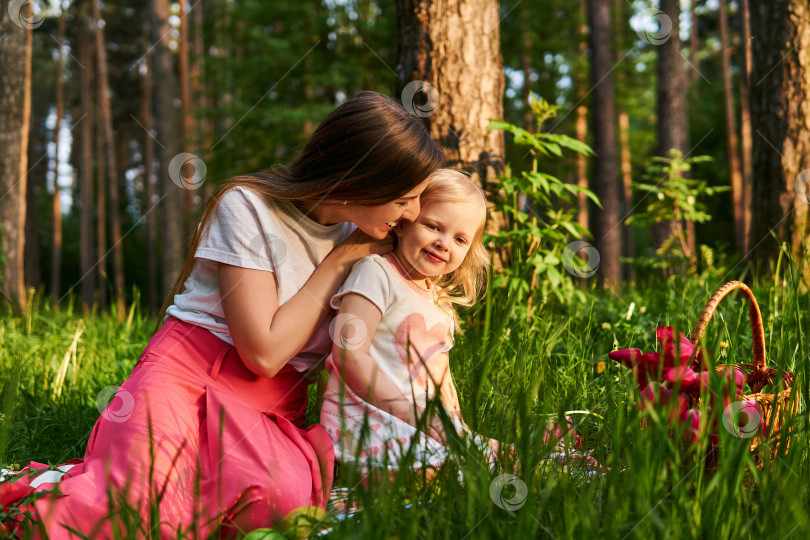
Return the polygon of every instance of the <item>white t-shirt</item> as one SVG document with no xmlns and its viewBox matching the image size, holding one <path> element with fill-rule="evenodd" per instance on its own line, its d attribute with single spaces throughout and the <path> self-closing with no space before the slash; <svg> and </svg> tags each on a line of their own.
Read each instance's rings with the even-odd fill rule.
<svg viewBox="0 0 810 540">
<path fill-rule="evenodd" d="M 452 349 L 454 325 L 452 316 L 438 307 L 431 295 L 418 290 L 413 281 L 408 280 L 392 265 L 393 256 L 370 255 L 356 263 L 345 283 L 331 301 L 332 308 L 339 309 L 343 296 L 349 293 L 360 294 L 373 303 L 383 314 L 370 346 L 370 354 L 383 374 L 412 402 L 424 407 L 435 392 L 426 368 L 436 377 L 446 366 L 447 357 L 441 354 Z M 349 464 L 359 455 L 361 462 L 367 458 L 380 462 L 383 455 L 387 453 L 391 464 L 395 466 L 403 446 L 407 449 L 414 437 L 419 437 L 416 447 L 417 466 L 422 462 L 438 465 L 445 459 L 445 447 L 395 417 L 363 400 L 343 384 L 330 355 L 325 364 L 330 373 L 321 410 L 321 422 L 335 445 L 336 459 Z M 344 345 L 347 349 L 353 346 L 351 340 L 363 328 L 354 328 L 354 332 Z M 360 441 L 365 417 L 369 423 L 367 437 Z M 353 324 L 348 313 L 345 321 L 335 318 L 335 324 Z M 384 401 L 387 396 L 376 396 Z M 341 335 L 337 328 L 334 335 Z M 406 350 L 410 344 L 411 354 Z"/>
<path fill-rule="evenodd" d="M 221 197 L 215 214 L 206 226 L 195 254 L 196 261 L 182 293 L 175 296 L 174 301 L 165 314 L 207 329 L 221 339 L 234 345 L 224 317 L 218 285 L 218 263 L 274 272 L 278 286 L 278 302 L 281 307 L 300 290 L 323 259 L 357 227 L 352 223 L 340 223 L 328 226 L 322 225 L 307 217 L 289 201 L 269 199 L 249 188 L 235 187 Z M 300 372 L 317 366 L 331 350 L 328 318 L 307 345 L 288 363 Z"/>
</svg>

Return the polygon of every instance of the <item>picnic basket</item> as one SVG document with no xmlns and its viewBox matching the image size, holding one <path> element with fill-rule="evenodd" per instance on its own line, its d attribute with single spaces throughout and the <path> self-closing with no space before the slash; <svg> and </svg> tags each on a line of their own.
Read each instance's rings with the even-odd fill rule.
<svg viewBox="0 0 810 540">
<path fill-rule="evenodd" d="M 741 292 L 747 300 L 753 343 L 753 363 L 716 365 L 716 371 L 721 372 L 729 368 L 735 368 L 741 370 L 745 376 L 745 381 L 751 392 L 738 398 L 741 402 L 755 403 L 761 415 L 762 428 L 750 433 L 750 448 L 752 452 L 769 438 L 772 445 L 771 458 L 775 457 L 777 450 L 787 451 L 789 443 L 789 430 L 783 445 L 779 438 L 786 420 L 799 412 L 798 394 L 791 400 L 791 393 L 795 373 L 786 371 L 782 372 L 782 385 L 776 385 L 777 393 L 766 393 L 766 386 L 773 384 L 780 370 L 769 367 L 766 362 L 765 337 L 760 309 L 751 289 L 740 281 L 731 281 L 719 288 L 709 300 L 703 309 L 690 336 L 690 341 L 695 347 L 689 360 L 689 365 L 695 366 L 699 361 L 697 357 L 700 350 L 700 342 L 714 313 L 722 299 L 735 290 Z"/>
</svg>

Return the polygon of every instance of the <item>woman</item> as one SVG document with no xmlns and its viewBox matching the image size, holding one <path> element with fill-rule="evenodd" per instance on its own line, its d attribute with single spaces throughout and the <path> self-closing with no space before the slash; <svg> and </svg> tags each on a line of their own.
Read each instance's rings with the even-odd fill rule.
<svg viewBox="0 0 810 540">
<path fill-rule="evenodd" d="M 83 462 L 72 466 L 61 479 L 18 480 L 13 496 L 7 486 L 0 487 L 0 502 L 58 486 L 58 490 L 39 499 L 28 508 L 51 538 L 73 538 L 68 527 L 94 538 L 112 536 L 112 527 L 125 527 L 128 516 L 137 516 L 142 527 L 172 537 L 185 530 L 194 536 L 211 534 L 218 526 L 227 534 L 272 525 L 292 509 L 306 505 L 324 507 L 331 487 L 334 457 L 331 441 L 319 424 L 304 430 L 307 384 L 331 349 L 329 301 L 359 258 L 392 250 L 390 231 L 400 219 L 414 220 L 419 212 L 419 197 L 430 174 L 442 165 L 443 155 L 417 120 L 392 100 L 374 92 L 361 92 L 334 110 L 316 130 L 300 156 L 292 165 L 229 180 L 207 203 L 183 270 L 161 311 L 162 326 L 151 339 L 132 372 L 93 429 Z M 110 509 L 133 509 L 109 519 Z"/>
</svg>

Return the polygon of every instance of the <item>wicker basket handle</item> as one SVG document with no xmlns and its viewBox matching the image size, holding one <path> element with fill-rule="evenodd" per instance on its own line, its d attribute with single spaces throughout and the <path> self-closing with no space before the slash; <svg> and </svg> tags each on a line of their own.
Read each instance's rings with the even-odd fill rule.
<svg viewBox="0 0 810 540">
<path fill-rule="evenodd" d="M 765 342 L 762 318 L 757 302 L 750 288 L 740 281 L 731 281 L 719 288 L 709 300 L 700 315 L 692 333 L 690 339 L 695 348 L 689 360 L 690 365 L 694 362 L 699 349 L 700 341 L 720 301 L 732 291 L 738 290 L 745 295 L 748 303 L 753 342 L 754 364 L 758 370 L 766 365 Z"/>
</svg>

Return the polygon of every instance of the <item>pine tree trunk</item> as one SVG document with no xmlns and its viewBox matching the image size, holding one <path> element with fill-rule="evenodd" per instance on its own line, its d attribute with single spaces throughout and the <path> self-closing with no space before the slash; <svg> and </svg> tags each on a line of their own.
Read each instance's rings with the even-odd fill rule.
<svg viewBox="0 0 810 540">
<path fill-rule="evenodd" d="M 98 70 L 98 79 L 99 105 L 106 149 L 106 173 L 109 192 L 111 246 L 113 258 L 113 282 L 115 297 L 117 319 L 122 322 L 126 313 L 124 293 L 124 270 L 123 251 L 120 215 L 119 210 L 119 182 L 115 142 L 112 121 L 109 85 L 103 26 L 100 11 L 100 0 L 93 0 L 92 5 L 95 24 L 96 46 Z M 103 190 L 104 181 L 99 184 L 99 192 Z M 104 178 L 103 172 L 98 179 Z M 106 253 L 101 253 L 102 257 L 106 257 Z"/>
<path fill-rule="evenodd" d="M 144 206 L 147 228 L 147 245 L 148 289 L 147 298 L 150 311 L 154 312 L 159 309 L 158 276 L 158 264 L 159 254 L 157 242 L 158 212 L 152 210 L 157 200 L 154 173 L 154 153 L 152 99 L 152 67 L 148 51 L 151 46 L 148 20 L 145 20 L 144 25 L 143 47 L 146 52 L 143 59 L 145 63 L 145 71 L 141 83 L 141 120 L 145 129 L 143 145 L 144 151 L 144 185 L 146 196 L 146 202 Z"/>
<path fill-rule="evenodd" d="M 580 71 L 577 75 L 576 79 L 577 107 L 576 111 L 575 138 L 581 142 L 587 142 L 587 135 L 588 121 L 587 114 L 588 110 L 585 103 L 587 79 L 586 73 Z M 580 41 L 578 46 L 579 54 L 584 58 L 587 54 L 588 43 L 587 39 L 588 33 L 586 0 L 580 0 L 580 8 L 581 24 L 579 28 Z M 588 207 L 588 197 L 583 193 L 578 193 L 577 202 L 577 223 L 584 228 L 590 230 Z M 577 154 L 576 160 L 577 164 L 577 185 L 582 188 L 588 188 L 588 158 L 582 154 Z"/>
<path fill-rule="evenodd" d="M 0 246 L 5 257 L 2 285 L 2 293 L 14 308 L 25 309 L 26 299 L 24 280 L 24 262 L 26 199 L 28 156 L 28 137 L 30 117 L 30 91 L 32 40 L 31 29 L 15 23 L 11 18 L 18 14 L 8 12 L 9 2 L 3 1 L 0 5 L 0 91 L 0 179 L 0 219 L 2 246 Z M 28 21 L 31 17 L 31 3 L 21 5 L 19 15 Z"/>
<path fill-rule="evenodd" d="M 28 141 L 27 160 L 29 166 L 27 172 L 26 203 L 24 259 L 24 265 L 25 270 L 24 283 L 26 288 L 37 290 L 42 282 L 39 242 L 39 218 L 36 214 L 36 202 L 46 190 L 46 180 L 48 169 L 48 162 L 46 158 L 48 154 L 47 141 L 48 136 L 45 122 L 47 111 L 34 111 L 32 103 L 32 112 L 30 116 L 30 128 Z"/>
<path fill-rule="evenodd" d="M 191 18 L 189 14 L 189 0 L 180 0 L 180 28 L 178 45 L 179 61 L 179 75 L 182 109 L 182 146 L 184 152 L 192 153 L 192 134 L 194 130 L 191 97 L 191 80 L 189 64 L 189 34 L 188 29 Z M 184 190 L 183 196 L 184 212 L 184 235 L 189 236 L 194 230 L 195 225 L 189 217 L 195 212 L 195 190 Z M 202 9 L 198 5 L 195 9 Z"/>
<path fill-rule="evenodd" d="M 629 140 L 629 115 L 619 100 L 617 100 L 618 118 L 618 133 L 620 153 L 621 184 L 623 188 L 622 209 L 622 216 L 630 216 L 633 207 L 631 154 Z M 616 43 L 615 60 L 618 66 L 624 60 L 622 33 L 618 30 L 626 19 L 624 13 L 623 0 L 614 0 L 613 4 L 614 12 L 614 26 L 617 30 L 615 42 Z M 631 259 L 635 257 L 633 228 L 622 223 L 624 256 Z M 624 88 L 624 73 L 619 67 L 616 71 L 616 88 Z M 634 266 L 626 265 L 624 269 L 626 277 L 632 281 L 635 277 Z"/>
<path fill-rule="evenodd" d="M 153 79 L 157 84 L 155 88 L 156 103 L 157 137 L 162 146 L 160 154 L 160 174 L 158 178 L 162 198 L 162 250 L 163 262 L 162 271 L 163 295 L 168 294 L 182 268 L 185 252 L 184 244 L 182 236 L 181 189 L 173 182 L 168 170 L 171 160 L 181 151 L 182 137 L 179 129 L 180 123 L 179 113 L 174 105 L 175 92 L 178 87 L 176 75 L 173 68 L 169 45 L 170 35 L 168 0 L 151 0 L 152 12 L 152 41 L 155 45 L 153 51 Z"/>
<path fill-rule="evenodd" d="M 60 162 L 59 151 L 61 122 L 64 116 L 64 88 L 63 75 L 64 63 L 62 47 L 65 40 L 66 28 L 66 8 L 63 4 L 60 8 L 57 39 L 58 45 L 58 52 L 56 78 L 56 120 L 53 139 L 54 147 L 54 192 L 52 204 L 53 234 L 51 249 L 51 278 L 50 283 L 51 297 L 54 304 L 60 299 L 61 280 L 62 232 L 61 188 L 59 184 L 59 170 Z"/>
<path fill-rule="evenodd" d="M 203 3 L 199 2 L 192 8 L 193 22 L 192 27 L 193 31 L 191 73 L 191 91 L 192 99 L 197 107 L 201 111 L 208 111 L 208 93 L 204 83 L 205 76 L 204 69 L 204 39 L 203 32 L 204 18 Z M 205 112 L 196 118 L 196 132 L 194 136 L 194 143 L 199 148 L 209 148 L 213 142 L 210 137 L 212 136 Z"/>
<path fill-rule="evenodd" d="M 697 11 L 697 0 L 689 0 L 690 6 L 690 66 L 689 75 L 690 83 L 692 83 L 699 77 L 699 61 L 698 52 L 699 42 Z"/>
<path fill-rule="evenodd" d="M 103 121 L 99 98 L 100 92 L 97 84 L 95 98 L 96 105 L 95 112 L 95 168 L 96 232 L 96 247 L 98 255 L 96 263 L 96 268 L 98 288 L 97 304 L 99 311 L 105 311 L 108 306 L 108 286 L 109 280 L 107 250 L 108 250 L 107 235 L 107 189 L 105 179 L 106 157 L 104 150 L 104 132 Z M 98 67 L 96 54 L 96 84 L 98 81 Z"/>
<path fill-rule="evenodd" d="M 678 0 L 661 0 L 660 9 L 672 21 L 672 30 L 667 40 L 657 46 L 658 55 L 657 76 L 657 130 L 658 142 L 657 155 L 668 158 L 670 149 L 677 149 L 686 154 L 687 150 L 688 130 L 686 108 L 686 75 L 681 54 L 681 44 L 679 36 L 679 21 L 680 9 Z M 655 227 L 653 231 L 656 243 L 659 247 L 675 231 L 675 224 L 671 222 L 664 222 Z M 685 253 L 686 258 L 691 258 L 694 253 Z M 657 181 L 667 181 L 665 178 Z"/>
<path fill-rule="evenodd" d="M 91 82 L 93 75 L 92 49 L 85 21 L 87 14 L 86 5 L 82 5 L 79 11 L 78 45 L 79 61 L 86 69 L 79 69 L 79 84 L 81 119 L 79 147 L 81 152 L 81 158 L 79 162 L 80 229 L 80 288 L 83 310 L 86 314 L 92 309 L 94 302 L 95 276 L 94 272 L 93 217 L 94 213 L 93 202 L 93 158 L 92 143 L 93 110 L 91 96 Z"/>
<path fill-rule="evenodd" d="M 449 166 L 471 170 L 473 181 L 478 182 L 486 189 L 490 202 L 499 194 L 498 177 L 503 168 L 504 144 L 503 131 L 486 129 L 490 119 L 503 119 L 502 101 L 504 89 L 503 64 L 500 49 L 499 14 L 497 0 L 452 0 L 442 3 L 432 0 L 398 0 L 398 60 L 400 91 L 404 106 L 423 118 L 433 139 L 443 146 Z M 426 96 L 424 92 L 414 94 L 413 90 L 420 80 L 433 86 L 426 95 L 439 101 L 423 105 L 420 99 Z M 490 225 L 496 231 L 504 226 L 503 215 L 492 212 Z"/>
<path fill-rule="evenodd" d="M 752 171 L 752 148 L 751 113 L 749 94 L 749 90 L 751 82 L 751 39 L 750 12 L 747 0 L 741 0 L 739 10 L 742 33 L 741 40 L 743 48 L 740 93 L 741 119 L 741 128 L 740 133 L 743 188 L 744 224 L 744 252 L 748 253 L 750 246 L 751 221 Z"/>
<path fill-rule="evenodd" d="M 752 63 L 751 108 L 752 130 L 759 135 L 753 138 L 752 237 L 753 257 L 760 262 L 775 257 L 779 248 L 779 241 L 788 242 L 797 256 L 803 241 L 807 243 L 807 228 L 810 176 L 810 84 L 807 74 L 810 70 L 810 8 L 805 0 L 750 0 L 752 35 Z M 776 233 L 778 241 L 771 239 L 771 230 Z"/>
<path fill-rule="evenodd" d="M 528 10 L 524 8 L 521 18 L 521 44 L 522 48 L 521 55 L 521 66 L 523 77 L 522 99 L 524 107 L 524 124 L 527 131 L 532 132 L 534 123 L 534 117 L 532 113 L 530 101 L 531 97 L 531 85 L 532 63 L 531 53 L 532 43 L 529 32 L 531 18 L 530 18 Z"/>
<path fill-rule="evenodd" d="M 744 246 L 744 236 L 745 226 L 744 215 L 743 182 L 739 156 L 739 148 L 737 135 L 733 94 L 733 88 L 731 78 L 731 54 L 728 36 L 726 8 L 726 0 L 719 0 L 718 10 L 723 79 L 723 89 L 725 112 L 726 136 L 732 194 L 733 213 L 735 226 L 735 238 L 736 246 L 741 250 Z"/>
<path fill-rule="evenodd" d="M 596 155 L 594 170 L 594 190 L 603 205 L 595 210 L 594 229 L 595 244 L 600 256 L 600 281 L 604 286 L 617 287 L 621 276 L 621 232 L 619 226 L 619 182 L 616 131 L 614 86 L 612 73 L 613 51 L 611 32 L 610 4 L 599 0 L 588 0 L 590 36 L 594 147 Z"/>
</svg>

